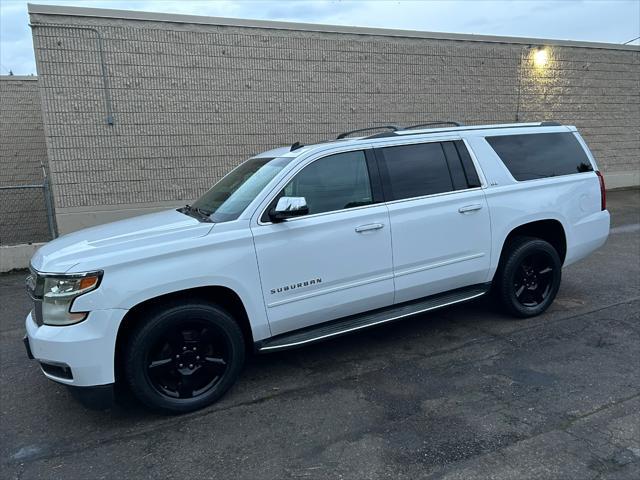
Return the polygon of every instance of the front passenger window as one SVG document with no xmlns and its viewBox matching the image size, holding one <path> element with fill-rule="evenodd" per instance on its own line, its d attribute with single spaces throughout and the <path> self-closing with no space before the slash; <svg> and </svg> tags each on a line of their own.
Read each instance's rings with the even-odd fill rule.
<svg viewBox="0 0 640 480">
<path fill-rule="evenodd" d="M 363 151 L 355 151 L 331 155 L 315 161 L 298 173 L 284 189 L 280 196 L 295 197 L 305 197 L 310 214 L 315 214 L 352 208 L 373 203 L 373 199 L 365 155 Z"/>
</svg>

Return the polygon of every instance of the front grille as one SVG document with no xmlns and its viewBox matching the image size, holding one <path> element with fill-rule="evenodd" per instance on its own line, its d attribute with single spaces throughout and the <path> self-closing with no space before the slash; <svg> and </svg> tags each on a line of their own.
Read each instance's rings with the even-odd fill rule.
<svg viewBox="0 0 640 480">
<path fill-rule="evenodd" d="M 26 284 L 27 292 L 33 301 L 34 302 L 33 317 L 37 325 L 40 326 L 43 324 L 42 317 L 42 305 L 44 290 L 44 277 L 40 275 L 34 270 L 30 268 L 30 274 L 26 280 Z"/>
</svg>

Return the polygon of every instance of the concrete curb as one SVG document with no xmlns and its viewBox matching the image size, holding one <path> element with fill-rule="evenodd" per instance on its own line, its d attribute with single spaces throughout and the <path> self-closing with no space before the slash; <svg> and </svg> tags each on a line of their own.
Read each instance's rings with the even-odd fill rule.
<svg viewBox="0 0 640 480">
<path fill-rule="evenodd" d="M 29 267 L 30 260 L 37 249 L 41 247 L 45 243 L 33 243 L 31 244 L 25 244 L 4 246 L 0 246 L 0 273 L 3 273 L 18 269 L 24 269 Z"/>
</svg>

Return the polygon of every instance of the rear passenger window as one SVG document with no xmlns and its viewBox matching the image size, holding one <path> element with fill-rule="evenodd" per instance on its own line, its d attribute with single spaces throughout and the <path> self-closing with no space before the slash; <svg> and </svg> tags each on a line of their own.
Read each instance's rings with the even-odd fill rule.
<svg viewBox="0 0 640 480">
<path fill-rule="evenodd" d="M 568 133 L 550 133 L 485 137 L 488 142 L 502 160 L 515 179 L 519 181 L 593 171 L 591 164 L 584 150 L 574 135 Z"/>
<path fill-rule="evenodd" d="M 380 149 L 382 156 L 381 168 L 385 186 L 387 200 L 396 200 L 447 192 L 454 190 L 446 158 L 441 143 L 434 143 L 394 146 Z"/>
</svg>

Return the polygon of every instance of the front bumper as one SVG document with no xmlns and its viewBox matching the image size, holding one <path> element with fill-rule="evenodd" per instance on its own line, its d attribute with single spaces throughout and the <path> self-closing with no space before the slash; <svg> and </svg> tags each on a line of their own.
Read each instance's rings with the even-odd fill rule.
<svg viewBox="0 0 640 480">
<path fill-rule="evenodd" d="M 28 344 L 33 357 L 43 365 L 66 366 L 71 370 L 71 378 L 66 378 L 57 374 L 56 369 L 42 369 L 44 375 L 54 381 L 68 385 L 82 387 L 106 385 L 114 383 L 115 379 L 114 368 L 115 348 L 118 328 L 122 319 L 127 311 L 118 309 L 92 311 L 84 321 L 74 325 L 66 326 L 38 326 L 30 313 L 27 317 L 25 322 Z"/>
</svg>

